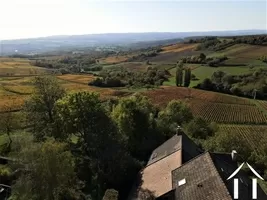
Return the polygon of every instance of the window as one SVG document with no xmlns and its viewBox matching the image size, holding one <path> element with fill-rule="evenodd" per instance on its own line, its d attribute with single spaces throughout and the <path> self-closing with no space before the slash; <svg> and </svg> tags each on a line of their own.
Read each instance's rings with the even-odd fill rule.
<svg viewBox="0 0 267 200">
<path fill-rule="evenodd" d="M 186 181 L 187 180 L 183 179 L 179 181 L 178 182 L 178 186 L 184 185 L 186 182 Z"/>
</svg>

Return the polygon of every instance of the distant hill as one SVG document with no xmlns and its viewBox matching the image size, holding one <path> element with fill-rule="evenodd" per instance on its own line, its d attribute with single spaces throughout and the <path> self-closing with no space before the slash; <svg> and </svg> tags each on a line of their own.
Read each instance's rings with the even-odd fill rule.
<svg viewBox="0 0 267 200">
<path fill-rule="evenodd" d="M 144 46 L 149 46 L 147 42 L 154 42 L 160 40 L 169 40 L 188 37 L 199 36 L 224 36 L 245 35 L 262 34 L 266 34 L 267 32 L 266 30 L 240 30 L 238 31 L 222 31 L 200 32 L 177 32 L 173 33 L 167 32 L 136 33 L 117 33 L 97 34 L 61 36 L 54 36 L 39 38 L 22 39 L 14 40 L 4 40 L 0 41 L 1 48 L 0 49 L 0 55 L 5 55 L 17 53 L 25 54 L 34 53 L 40 53 L 55 50 L 60 50 L 68 48 L 94 47 L 99 46 L 118 46 L 131 45 L 135 46 L 136 44 L 145 42 L 147 44 Z"/>
</svg>

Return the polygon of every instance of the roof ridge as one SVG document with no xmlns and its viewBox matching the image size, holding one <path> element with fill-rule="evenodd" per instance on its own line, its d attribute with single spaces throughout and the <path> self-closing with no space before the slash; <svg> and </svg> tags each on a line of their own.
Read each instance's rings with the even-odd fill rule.
<svg viewBox="0 0 267 200">
<path fill-rule="evenodd" d="M 189 163 L 193 162 L 193 161 L 207 153 L 209 152 L 207 151 L 206 151 L 202 153 L 193 158 L 188 161 L 184 163 L 181 163 L 183 164 L 179 167 L 173 170 L 172 171 L 172 172 L 180 168 L 181 168 Z"/>
<path fill-rule="evenodd" d="M 218 159 L 219 160 L 228 166 L 231 166 L 231 162 L 230 164 L 229 162 L 225 160 L 218 156 L 220 155 L 224 155 L 222 154 L 227 155 L 231 155 L 231 153 L 224 153 L 210 152 L 211 156 L 213 160 Z M 216 159 L 215 157 L 216 155 Z"/>
<path fill-rule="evenodd" d="M 146 165 L 144 168 L 145 170 L 145 168 L 158 162 L 159 161 L 160 161 L 165 158 L 168 157 L 173 154 L 176 153 L 176 152 L 182 150 L 180 149 L 182 148 L 178 149 L 167 155 L 161 158 L 156 161 Z"/>
<path fill-rule="evenodd" d="M 181 135 L 174 134 L 174 135 L 168 139 L 160 145 L 155 149 L 154 149 L 152 153 L 157 149 L 164 145 L 164 144 L 173 138 L 175 137 L 173 136 L 178 136 L 177 137 Z"/>
<path fill-rule="evenodd" d="M 210 152 L 209 150 L 210 153 L 215 154 L 224 154 L 231 155 L 231 153 L 229 152 L 218 152 L 214 151 L 216 152 Z"/>
<path fill-rule="evenodd" d="M 147 163 L 145 167 L 149 166 L 167 157 L 180 150 L 182 150 L 182 135 L 180 135 L 174 134 L 174 135 L 160 145 L 152 151 L 152 152 Z M 152 155 L 157 152 L 154 151 L 157 151 L 159 149 L 168 142 L 172 140 L 174 137 L 178 137 L 180 138 L 179 143 L 181 144 L 179 148 L 175 149 L 170 153 L 165 155 L 159 159 L 153 162 L 152 163 L 153 159 L 151 160 Z M 150 163 L 148 162 L 151 161 Z"/>
</svg>

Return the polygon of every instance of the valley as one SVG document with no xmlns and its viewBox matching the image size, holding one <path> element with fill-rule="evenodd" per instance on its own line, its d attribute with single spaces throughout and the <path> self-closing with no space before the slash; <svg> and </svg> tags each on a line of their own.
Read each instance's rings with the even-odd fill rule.
<svg viewBox="0 0 267 200">
<path fill-rule="evenodd" d="M 82 95 L 88 95 L 92 92 L 100 95 L 100 100 L 108 111 L 113 114 L 109 115 L 119 121 L 131 115 L 123 114 L 123 109 L 134 112 L 130 107 L 136 104 L 126 104 L 132 101 L 140 101 L 142 113 L 144 108 L 142 104 L 147 101 L 138 99 L 138 95 L 142 95 L 154 107 L 151 111 L 155 117 L 155 123 L 166 132 L 164 125 L 164 119 L 169 123 L 168 112 L 175 116 L 175 111 L 167 107 L 175 100 L 188 107 L 194 119 L 200 119 L 205 121 L 207 129 L 212 129 L 214 135 L 204 139 L 200 136 L 195 138 L 189 135 L 202 147 L 208 150 L 224 151 L 236 145 L 238 141 L 252 151 L 248 156 L 253 161 L 258 156 L 262 159 L 265 145 L 261 144 L 267 139 L 267 63 L 264 59 L 267 54 L 266 42 L 262 44 L 250 44 L 236 41 L 230 37 L 206 37 L 194 39 L 189 38 L 174 44 L 161 44 L 154 47 L 129 49 L 125 50 L 118 49 L 98 51 L 92 50 L 81 52 L 50 53 L 37 55 L 13 55 L 0 57 L 0 117 L 7 117 L 10 112 L 20 120 L 20 125 L 15 127 L 11 135 L 12 141 L 30 138 L 29 132 L 30 128 L 25 117 L 25 103 L 32 99 L 36 93 L 36 78 L 53 77 L 62 89 L 66 91 L 68 98 L 64 98 L 58 102 L 61 114 L 55 120 L 60 120 L 61 115 L 76 114 L 79 119 L 79 112 L 75 113 L 80 107 L 71 107 L 79 101 L 70 99 L 74 97 L 82 101 Z M 190 70 L 190 79 L 187 87 L 185 83 L 177 87 L 177 74 L 179 69 L 183 71 Z M 10 138 L 3 133 L 0 139 L 0 151 L 4 152 Z M 69 141 L 74 144 L 80 142 L 76 134 L 71 134 Z M 184 130 L 189 131 L 188 124 L 183 122 Z M 250 40 L 250 36 L 240 36 L 241 39 Z M 170 132 L 165 133 L 164 138 L 170 138 Z M 241 149 L 241 155 L 246 155 L 241 146 L 237 147 Z M 122 117 L 115 118 L 122 111 Z M 257 41 L 261 41 L 261 37 L 255 37 Z M 69 106 L 64 107 L 65 102 L 69 102 Z M 82 105 L 83 109 L 91 109 Z M 159 137 L 156 141 L 164 141 Z M 260 170 L 265 164 L 259 165 Z M 262 36 L 265 41 L 267 36 Z M 263 182 L 263 188 L 267 188 Z M 228 142 L 233 139 L 233 143 Z"/>
</svg>

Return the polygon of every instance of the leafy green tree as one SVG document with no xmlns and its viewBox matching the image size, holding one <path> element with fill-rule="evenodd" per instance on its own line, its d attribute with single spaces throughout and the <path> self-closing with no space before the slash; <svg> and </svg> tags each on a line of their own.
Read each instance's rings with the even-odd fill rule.
<svg viewBox="0 0 267 200">
<path fill-rule="evenodd" d="M 211 81 L 215 83 L 216 84 L 221 84 L 224 76 L 226 75 L 225 72 L 221 71 L 217 71 L 213 73 L 211 79 Z"/>
<path fill-rule="evenodd" d="M 131 97 L 121 99 L 118 104 L 114 108 L 112 112 L 112 117 L 115 123 L 117 124 L 121 137 L 126 143 L 131 155 L 140 160 L 145 160 L 154 148 L 162 141 L 159 134 L 156 130 L 154 117 L 155 113 L 155 109 L 146 97 L 140 95 L 136 95 Z"/>
<path fill-rule="evenodd" d="M 177 61 L 176 72 L 176 86 L 182 86 L 183 80 L 183 62 L 181 59 L 178 63 Z"/>
<path fill-rule="evenodd" d="M 191 111 L 189 107 L 183 102 L 175 100 L 171 100 L 173 101 L 169 102 L 165 109 L 159 112 L 157 121 L 160 129 L 165 135 L 170 136 L 172 130 L 173 132 L 179 124 L 180 125 L 181 125 L 188 122 L 193 119 L 193 116 Z"/>
<path fill-rule="evenodd" d="M 94 93 L 82 92 L 77 92 L 79 93 L 70 94 L 61 99 L 57 101 L 55 108 L 56 115 L 55 120 L 56 122 L 61 128 L 58 134 L 63 138 L 67 137 L 71 137 L 71 135 L 76 135 L 79 139 L 90 143 L 87 144 L 90 146 L 94 144 L 95 145 L 94 139 L 98 140 L 97 136 L 98 137 L 106 137 L 103 135 L 98 135 L 98 133 L 109 128 L 112 128 L 111 130 L 115 129 L 108 126 L 108 125 L 112 126 L 112 124 L 109 124 L 105 121 L 109 118 L 104 107 L 101 102 L 98 94 Z M 107 136 L 115 133 L 111 131 L 109 134 L 107 130 Z"/>
<path fill-rule="evenodd" d="M 213 123 L 212 126 L 207 122 L 203 119 L 199 117 L 192 119 L 188 124 L 187 124 L 185 129 L 186 129 L 187 134 L 191 135 L 193 138 L 202 139 L 206 139 L 211 136 L 213 136 L 215 131 L 216 131 L 215 126 Z"/>
<path fill-rule="evenodd" d="M 181 67 L 177 67 L 176 70 L 176 86 L 182 86 L 183 80 L 183 69 Z"/>
<path fill-rule="evenodd" d="M 214 85 L 211 80 L 212 79 L 207 78 L 206 77 L 200 85 L 201 88 L 207 90 L 213 90 L 214 86 Z"/>
<path fill-rule="evenodd" d="M 202 61 L 204 61 L 206 59 L 206 55 L 203 53 L 201 53 L 199 57 L 201 60 Z"/>
<path fill-rule="evenodd" d="M 6 150 L 6 152 L 10 152 L 11 148 L 12 141 L 11 134 L 15 129 L 19 128 L 20 124 L 19 116 L 12 112 L 11 107 L 5 106 L 4 107 L 4 113 L 0 114 L 0 132 L 1 132 L 7 135 L 9 140 Z"/>
<path fill-rule="evenodd" d="M 223 131 L 220 130 L 220 129 L 215 133 L 214 137 L 210 137 L 205 143 L 205 149 L 208 150 L 219 152 L 229 152 L 229 154 L 232 150 L 236 150 L 237 151 L 239 156 L 243 161 L 248 159 L 249 158 L 252 151 L 251 146 L 249 145 L 247 140 L 243 137 L 241 137 L 237 134 L 232 134 L 231 132 Z"/>
<path fill-rule="evenodd" d="M 74 148 L 75 153 L 77 156 L 78 177 L 85 182 L 86 186 L 85 189 L 86 193 L 91 193 L 93 199 L 100 199 L 103 197 L 105 189 L 112 188 L 122 191 L 126 183 L 134 177 L 139 169 L 139 163 L 129 155 L 119 134 L 115 123 L 110 118 L 107 105 L 103 104 L 98 95 L 94 93 L 80 92 L 79 93 L 69 94 L 57 102 L 55 109 L 57 114 L 55 120 L 57 124 L 61 127 L 60 135 L 64 138 L 70 138 L 75 134 L 78 140 Z"/>
<path fill-rule="evenodd" d="M 32 200 L 40 200 L 38 199 L 48 200 L 80 199 L 81 195 L 79 191 L 79 185 L 74 169 L 75 165 L 74 160 L 70 151 L 68 151 L 66 144 L 49 140 L 43 143 L 33 143 L 23 148 L 21 152 L 18 155 L 18 157 L 22 164 L 21 164 L 20 168 L 22 172 L 12 187 L 12 199 L 25 200 L 31 199 Z"/>
<path fill-rule="evenodd" d="M 222 82 L 224 85 L 225 86 L 230 86 L 234 83 L 234 79 L 232 75 L 227 75 L 227 74 L 222 77 Z"/>
<path fill-rule="evenodd" d="M 46 134 L 51 134 L 52 130 L 52 126 L 54 123 L 54 113 L 53 111 L 56 101 L 63 97 L 65 94 L 65 90 L 61 86 L 56 77 L 50 76 L 39 76 L 34 79 L 33 83 L 35 90 L 30 100 L 26 102 L 25 109 L 27 117 L 27 123 L 32 126 L 32 131 L 36 139 L 40 140 L 44 138 Z"/>
<path fill-rule="evenodd" d="M 179 75 L 178 68 L 176 68 L 176 72 L 175 77 L 176 85 L 178 88 L 180 80 L 179 79 Z"/>
<path fill-rule="evenodd" d="M 190 85 L 191 77 L 191 69 L 190 68 L 186 68 L 185 70 L 184 81 L 184 87 L 188 87 Z"/>
</svg>

